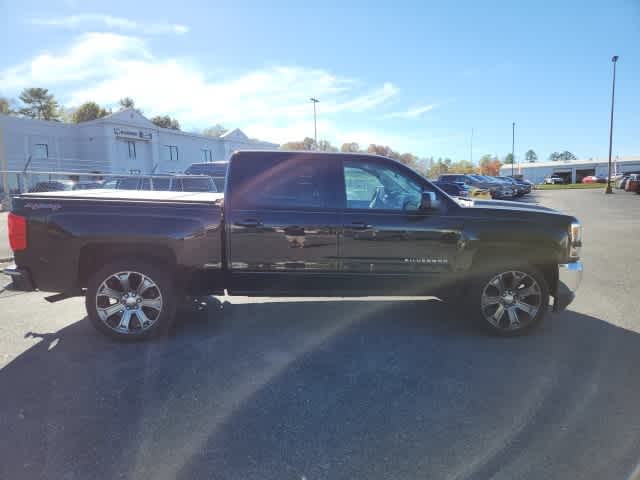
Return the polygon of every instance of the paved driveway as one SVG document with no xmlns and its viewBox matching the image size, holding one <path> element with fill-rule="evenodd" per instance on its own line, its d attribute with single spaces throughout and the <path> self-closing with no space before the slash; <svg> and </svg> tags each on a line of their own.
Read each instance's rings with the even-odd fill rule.
<svg viewBox="0 0 640 480">
<path fill-rule="evenodd" d="M 0 478 L 143 478 L 294 479 L 387 478 L 506 479 L 629 478 L 640 457 L 640 387 L 636 365 L 640 364 L 640 289 L 638 281 L 640 223 L 637 218 L 640 196 L 618 195 L 606 198 L 600 191 L 538 192 L 540 202 L 576 214 L 585 224 L 585 281 L 571 310 L 551 316 L 541 328 L 526 338 L 502 339 L 484 336 L 434 300 L 326 300 L 229 298 L 223 316 L 213 300 L 207 313 L 183 315 L 172 337 L 141 344 L 116 344 L 95 333 L 84 319 L 81 298 L 48 306 L 40 293 L 3 292 L 0 301 Z"/>
</svg>

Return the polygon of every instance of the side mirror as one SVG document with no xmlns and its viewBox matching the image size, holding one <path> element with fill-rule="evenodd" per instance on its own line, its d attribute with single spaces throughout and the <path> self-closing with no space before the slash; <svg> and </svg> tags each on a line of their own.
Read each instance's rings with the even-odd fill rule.
<svg viewBox="0 0 640 480">
<path fill-rule="evenodd" d="M 434 208 L 437 202 L 437 198 L 435 192 L 427 191 L 422 192 L 420 208 L 422 210 L 430 210 Z"/>
</svg>

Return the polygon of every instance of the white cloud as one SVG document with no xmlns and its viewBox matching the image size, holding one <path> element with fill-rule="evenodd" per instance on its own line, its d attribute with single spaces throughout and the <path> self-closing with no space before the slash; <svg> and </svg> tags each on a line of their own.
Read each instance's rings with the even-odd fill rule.
<svg viewBox="0 0 640 480">
<path fill-rule="evenodd" d="M 231 77 L 213 77 L 201 67 L 183 58 L 162 58 L 154 55 L 145 41 L 138 37 L 112 33 L 88 33 L 80 36 L 66 50 L 41 54 L 28 61 L 0 71 L 0 90 L 5 94 L 17 94 L 22 88 L 35 85 L 48 87 L 64 105 L 72 107 L 89 100 L 95 101 L 104 106 L 116 106 L 119 99 L 126 96 L 132 97 L 147 116 L 169 114 L 176 117 L 186 130 L 198 129 L 219 123 L 229 128 L 240 127 L 250 136 L 281 143 L 313 135 L 313 109 L 309 98 L 313 96 L 320 99 L 318 106 L 318 136 L 333 141 L 383 142 L 402 148 L 399 138 L 390 139 L 386 134 L 376 139 L 361 132 L 348 138 L 344 132 L 346 115 L 352 121 L 357 121 L 359 115 L 366 125 L 371 111 L 383 107 L 399 93 L 398 88 L 390 82 L 366 88 L 360 81 L 335 74 L 323 69 L 294 66 L 272 66 L 241 73 Z"/>
<path fill-rule="evenodd" d="M 90 33 L 81 36 L 64 54 L 43 53 L 26 62 L 9 68 L 0 72 L 0 90 L 16 90 L 35 85 L 45 85 L 49 88 L 80 81 L 88 82 L 92 80 L 99 81 L 113 68 L 120 63 L 123 57 L 134 51 L 138 58 L 150 60 L 150 54 L 143 41 L 137 38 L 110 33 Z"/>
<path fill-rule="evenodd" d="M 136 21 L 122 17 L 100 14 L 79 14 L 62 17 L 42 18 L 34 18 L 27 20 L 34 25 L 58 27 L 76 30 L 76 29 L 91 30 L 99 27 L 124 31 L 132 31 L 148 35 L 173 33 L 174 34 L 183 34 L 188 32 L 189 28 L 185 25 L 162 22 L 150 23 Z"/>
<path fill-rule="evenodd" d="M 434 109 L 436 105 L 432 104 L 428 105 L 425 105 L 413 107 L 408 109 L 404 111 L 394 112 L 384 115 L 384 118 L 406 118 L 408 119 L 417 118 L 426 113 Z"/>
</svg>

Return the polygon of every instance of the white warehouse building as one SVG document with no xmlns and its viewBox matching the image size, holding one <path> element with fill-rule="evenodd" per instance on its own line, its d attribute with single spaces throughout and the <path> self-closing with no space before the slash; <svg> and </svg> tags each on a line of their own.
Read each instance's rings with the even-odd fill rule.
<svg viewBox="0 0 640 480">
<path fill-rule="evenodd" d="M 212 137 L 159 127 L 134 109 L 125 109 L 102 118 L 77 124 L 37 120 L 0 114 L 0 171 L 22 171 L 28 163 L 28 171 L 104 173 L 109 174 L 152 173 L 182 173 L 191 163 L 227 160 L 233 151 L 246 149 L 271 150 L 279 148 L 277 144 L 248 138 L 240 129 L 234 129 L 219 137 Z"/>
<path fill-rule="evenodd" d="M 587 176 L 594 175 L 606 177 L 608 173 L 608 159 L 597 158 L 595 159 L 564 161 L 560 161 L 533 163 L 522 163 L 513 165 L 513 173 L 522 175 L 525 179 L 537 184 L 542 183 L 545 177 L 556 175 L 562 177 L 566 183 L 580 183 L 582 179 Z M 612 174 L 634 171 L 640 171 L 640 156 L 616 158 L 612 160 Z M 501 167 L 501 175 L 509 177 L 512 173 L 512 164 L 506 164 Z"/>
</svg>

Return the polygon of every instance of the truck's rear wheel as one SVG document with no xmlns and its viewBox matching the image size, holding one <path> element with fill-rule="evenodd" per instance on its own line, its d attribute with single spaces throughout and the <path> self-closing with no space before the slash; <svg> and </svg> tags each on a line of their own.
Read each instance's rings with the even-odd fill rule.
<svg viewBox="0 0 640 480">
<path fill-rule="evenodd" d="M 549 297 L 549 288 L 544 276 L 539 270 L 534 267 L 526 265 L 513 266 L 494 268 L 485 268 L 475 277 L 470 291 L 471 295 L 471 307 L 480 325 L 492 333 L 503 336 L 514 336 L 524 334 L 528 332 L 542 321 L 548 309 Z"/>
<path fill-rule="evenodd" d="M 93 326 L 106 335 L 122 340 L 139 340 L 161 332 L 166 332 L 172 321 L 175 311 L 175 295 L 171 277 L 166 270 L 147 262 L 133 259 L 112 262 L 101 268 L 92 275 L 88 283 L 85 302 L 88 316 Z"/>
</svg>

